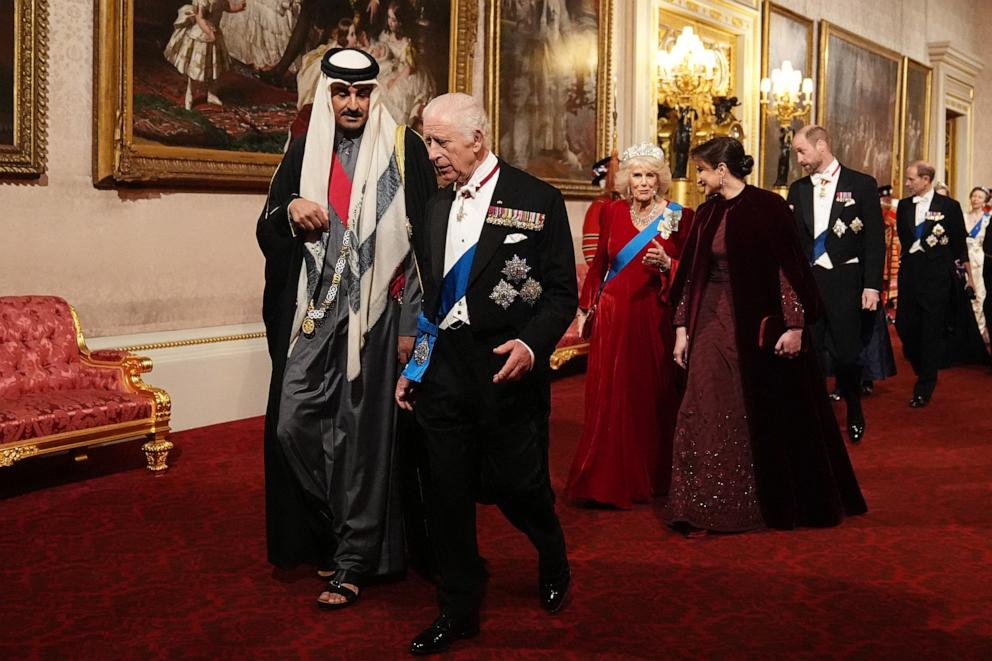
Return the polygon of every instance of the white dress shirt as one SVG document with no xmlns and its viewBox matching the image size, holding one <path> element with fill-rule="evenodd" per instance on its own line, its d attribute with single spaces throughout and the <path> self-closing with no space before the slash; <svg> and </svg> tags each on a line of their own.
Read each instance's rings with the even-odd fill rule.
<svg viewBox="0 0 992 661">
<path fill-rule="evenodd" d="M 477 168 L 467 183 L 456 190 L 455 199 L 449 212 L 445 249 L 444 269 L 445 275 L 453 267 L 465 252 L 478 243 L 488 212 L 499 176 L 497 157 L 491 151 Z M 456 328 L 471 323 L 466 299 L 463 295 L 454 305 L 439 326 L 440 329 Z M 533 350 L 522 340 L 516 339 L 530 354 L 532 369 L 536 359 Z"/>
<path fill-rule="evenodd" d="M 929 210 L 933 197 L 935 193 L 932 187 L 928 192 L 921 196 L 914 196 L 913 201 L 915 205 L 915 222 L 914 229 L 926 221 L 926 215 Z M 915 240 L 908 253 L 922 252 L 921 240 Z"/>
<path fill-rule="evenodd" d="M 498 171 L 480 187 L 480 183 L 498 166 L 498 159 L 491 151 L 477 168 L 467 183 L 456 190 L 455 199 L 449 212 L 445 249 L 444 271 L 446 275 L 467 250 L 478 243 L 499 176 Z M 469 313 L 465 296 L 457 301 L 439 326 L 442 330 L 470 323 Z"/>
<path fill-rule="evenodd" d="M 813 198 L 814 206 L 814 239 L 828 229 L 832 206 L 835 198 L 840 167 L 839 161 L 835 158 L 822 173 L 815 173 L 810 176 L 814 186 Z M 833 265 L 826 251 L 813 265 L 832 270 Z"/>
</svg>

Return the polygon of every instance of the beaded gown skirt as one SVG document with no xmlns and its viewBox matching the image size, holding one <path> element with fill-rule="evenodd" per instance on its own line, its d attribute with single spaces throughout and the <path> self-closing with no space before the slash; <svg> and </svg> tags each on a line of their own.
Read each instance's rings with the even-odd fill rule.
<svg viewBox="0 0 992 661">
<path fill-rule="evenodd" d="M 765 527 L 757 495 L 751 446 L 736 341 L 732 298 L 724 230 L 722 225 L 714 236 L 710 275 L 701 299 L 693 335 L 690 339 L 687 387 L 677 418 L 673 446 L 672 477 L 666 516 L 668 524 L 687 523 L 698 528 L 721 532 L 737 532 Z"/>
</svg>

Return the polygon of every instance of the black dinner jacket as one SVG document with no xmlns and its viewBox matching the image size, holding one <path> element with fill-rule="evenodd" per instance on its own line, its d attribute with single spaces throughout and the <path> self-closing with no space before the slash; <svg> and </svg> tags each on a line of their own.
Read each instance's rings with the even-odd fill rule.
<svg viewBox="0 0 992 661">
<path fill-rule="evenodd" d="M 491 213 L 496 207 L 545 214 L 542 229 L 516 227 L 494 224 L 490 213 L 482 229 L 471 271 L 466 297 L 472 331 L 506 339 L 519 338 L 531 348 L 539 365 L 545 364 L 573 318 L 578 304 L 574 249 L 563 196 L 557 188 L 499 159 L 500 169 L 490 204 Z M 443 278 L 444 256 L 449 214 L 455 198 L 454 187 L 449 186 L 440 190 L 428 200 L 424 221 L 420 226 L 415 225 L 413 243 L 418 256 L 424 288 L 423 314 L 434 322 L 440 302 L 440 289 Z M 525 260 L 530 269 L 528 276 L 540 283 L 542 293 L 533 305 L 519 296 L 505 309 L 490 297 L 499 282 L 508 278 L 503 272 L 507 261 L 515 257 Z M 527 238 L 513 243 L 504 242 L 510 234 L 523 234 Z"/>
<path fill-rule="evenodd" d="M 953 274 L 956 260 L 962 263 L 968 262 L 968 245 L 965 240 L 964 215 L 956 199 L 934 193 L 928 211 L 935 216 L 924 221 L 923 235 L 920 240 L 921 251 L 910 254 L 909 250 L 916 240 L 916 205 L 911 196 L 901 199 L 896 209 L 896 228 L 899 233 L 899 242 L 902 247 L 899 269 L 899 295 L 915 291 L 932 291 L 934 296 L 943 296 Z M 934 236 L 935 245 L 929 245 L 926 239 Z"/>
<path fill-rule="evenodd" d="M 866 288 L 882 291 L 885 249 L 884 226 L 876 180 L 869 175 L 841 166 L 827 227 L 826 250 L 835 268 L 856 257 L 861 267 L 862 281 L 859 291 Z M 808 258 L 812 258 L 814 241 L 814 186 L 809 175 L 794 182 L 790 187 L 787 200 L 795 216 L 804 253 Z M 853 204 L 837 200 L 837 193 L 849 193 Z M 833 231 L 839 219 L 844 225 L 846 230 L 839 236 Z M 863 226 L 859 232 L 851 228 L 851 223 L 858 218 Z"/>
</svg>

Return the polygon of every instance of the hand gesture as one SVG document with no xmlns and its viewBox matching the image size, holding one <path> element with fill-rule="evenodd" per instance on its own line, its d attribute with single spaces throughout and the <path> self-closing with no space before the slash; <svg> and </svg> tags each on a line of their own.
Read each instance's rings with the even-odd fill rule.
<svg viewBox="0 0 992 661">
<path fill-rule="evenodd" d="M 530 352 L 521 341 L 515 339 L 506 342 L 493 349 L 493 353 L 499 355 L 510 354 L 502 368 L 493 378 L 493 384 L 517 381 L 529 372 L 534 367 Z"/>
<path fill-rule="evenodd" d="M 398 341 L 397 352 L 399 363 L 404 366 L 408 363 L 413 351 L 415 338 L 411 336 L 399 336 Z"/>
<path fill-rule="evenodd" d="M 879 294 L 877 291 L 869 289 L 864 289 L 862 295 L 862 309 L 870 311 L 874 311 L 877 310 L 879 302 Z"/>
<path fill-rule="evenodd" d="M 661 244 L 652 238 L 652 247 L 648 249 L 642 261 L 646 265 L 654 267 L 664 271 L 668 270 L 671 266 L 672 261 Z"/>
<path fill-rule="evenodd" d="M 686 363 L 688 343 L 687 332 L 685 326 L 681 326 L 676 329 L 676 335 L 675 344 L 673 352 L 675 362 L 684 369 L 686 368 Z"/>
<path fill-rule="evenodd" d="M 781 336 L 775 346 L 774 350 L 776 355 L 782 357 L 791 359 L 796 357 L 799 353 L 802 347 L 802 329 L 789 329 Z"/>
<path fill-rule="evenodd" d="M 329 227 L 329 219 L 327 211 L 324 206 L 303 198 L 296 198 L 288 205 L 287 209 L 294 225 L 303 232 L 320 231 L 326 231 Z"/>
<path fill-rule="evenodd" d="M 401 409 L 412 412 L 416 395 L 416 389 L 417 383 L 410 380 L 403 376 L 400 376 L 396 386 L 394 397 L 397 404 Z"/>
</svg>

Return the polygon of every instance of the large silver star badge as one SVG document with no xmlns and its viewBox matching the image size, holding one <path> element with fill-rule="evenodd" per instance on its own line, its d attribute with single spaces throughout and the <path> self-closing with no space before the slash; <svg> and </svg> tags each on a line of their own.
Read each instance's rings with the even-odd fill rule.
<svg viewBox="0 0 992 661">
<path fill-rule="evenodd" d="M 942 225 L 937 222 L 933 227 L 932 234 L 940 238 L 945 232 L 945 231 Z"/>
<path fill-rule="evenodd" d="M 937 245 L 938 241 L 937 237 L 932 234 L 927 236 L 926 241 L 927 245 L 932 248 Z"/>
<path fill-rule="evenodd" d="M 522 259 L 518 255 L 514 254 L 513 258 L 505 261 L 505 266 L 502 272 L 511 282 L 516 283 L 523 281 L 527 276 L 531 268 L 527 264 L 526 259 Z"/>
<path fill-rule="evenodd" d="M 845 232 L 847 231 L 847 227 L 842 220 L 838 219 L 833 227 L 833 231 L 838 238 L 842 237 Z"/>
<path fill-rule="evenodd" d="M 860 219 L 856 217 L 849 225 L 850 229 L 856 234 L 860 232 L 863 228 L 863 223 Z"/>
<path fill-rule="evenodd" d="M 947 245 L 949 244 L 949 240 L 947 236 L 942 236 L 939 241 L 940 245 Z"/>
<path fill-rule="evenodd" d="M 512 285 L 505 280 L 501 279 L 491 292 L 489 298 L 499 305 L 505 310 L 509 308 L 519 293 Z"/>
<path fill-rule="evenodd" d="M 528 278 L 523 284 L 520 289 L 520 295 L 523 300 L 532 306 L 538 301 L 543 292 L 543 289 L 540 283 L 532 278 Z"/>
</svg>

